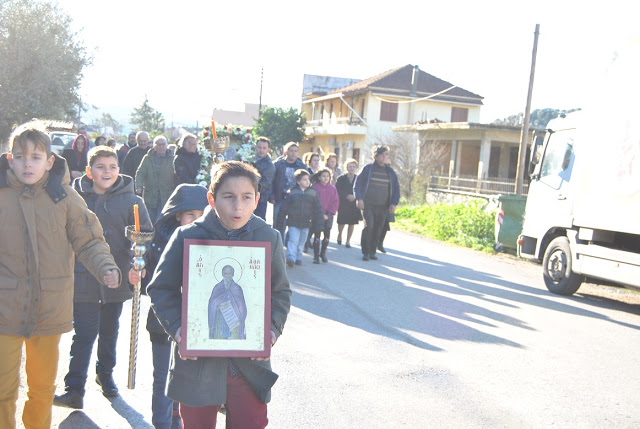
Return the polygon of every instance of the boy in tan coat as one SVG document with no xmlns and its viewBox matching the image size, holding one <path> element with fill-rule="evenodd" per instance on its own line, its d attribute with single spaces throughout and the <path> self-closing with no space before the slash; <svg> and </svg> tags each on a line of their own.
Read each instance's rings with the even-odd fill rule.
<svg viewBox="0 0 640 429">
<path fill-rule="evenodd" d="M 58 347 L 61 334 L 71 330 L 74 288 L 73 275 L 74 254 L 100 282 L 114 289 L 119 286 L 121 276 L 103 236 L 103 230 L 97 218 L 87 207 L 84 201 L 69 185 L 69 172 L 64 159 L 51 153 L 51 142 L 47 134 L 28 123 L 14 131 L 10 138 L 10 153 L 0 156 L 0 219 L 4 220 L 0 225 L 0 342 L 0 428 L 16 428 L 15 414 L 20 380 L 21 351 L 24 343 L 26 350 L 26 368 L 29 400 L 25 403 L 22 420 L 26 428 L 49 428 L 51 424 L 51 412 L 58 359 Z"/>
</svg>

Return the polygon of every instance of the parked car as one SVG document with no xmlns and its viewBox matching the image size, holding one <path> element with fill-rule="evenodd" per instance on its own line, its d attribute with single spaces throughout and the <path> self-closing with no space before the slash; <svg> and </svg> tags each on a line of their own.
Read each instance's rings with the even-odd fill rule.
<svg viewBox="0 0 640 429">
<path fill-rule="evenodd" d="M 60 155 L 61 155 L 65 149 L 70 149 L 77 134 L 75 133 L 60 131 L 53 131 L 49 133 L 52 143 L 52 151 Z"/>
</svg>

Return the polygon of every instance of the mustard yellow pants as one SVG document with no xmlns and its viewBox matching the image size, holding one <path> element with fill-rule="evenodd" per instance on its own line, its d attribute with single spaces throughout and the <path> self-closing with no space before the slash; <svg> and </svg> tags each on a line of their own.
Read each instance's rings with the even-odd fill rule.
<svg viewBox="0 0 640 429">
<path fill-rule="evenodd" d="M 55 389 L 55 382 L 58 364 L 60 335 L 45 336 L 28 338 L 18 336 L 0 335 L 0 428 L 12 429 L 16 428 L 16 403 L 18 396 L 20 377 L 20 369 L 23 343 L 25 345 L 26 355 L 25 369 L 27 377 L 28 397 L 23 410 L 22 420 L 26 429 L 47 429 L 51 427 L 52 411 L 52 405 Z"/>
</svg>

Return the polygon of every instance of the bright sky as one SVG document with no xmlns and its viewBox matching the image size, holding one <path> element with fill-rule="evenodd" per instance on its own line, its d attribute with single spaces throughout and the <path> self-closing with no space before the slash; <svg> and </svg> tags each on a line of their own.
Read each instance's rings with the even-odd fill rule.
<svg viewBox="0 0 640 429">
<path fill-rule="evenodd" d="M 139 106 L 147 93 L 151 106 L 163 113 L 168 123 L 195 125 L 208 121 L 213 109 L 243 110 L 243 103 L 259 103 L 261 70 L 264 66 L 262 105 L 300 108 L 303 74 L 311 74 L 363 79 L 406 64 L 417 65 L 424 71 L 484 97 L 481 121 L 488 122 L 524 111 L 530 72 L 535 24 L 540 24 L 532 109 L 549 107 L 563 109 L 581 107 L 605 89 L 593 83 L 606 68 L 616 51 L 637 27 L 632 1 L 590 2 L 567 0 L 521 2 L 492 0 L 427 2 L 423 0 L 382 2 L 355 0 L 328 0 L 305 3 L 295 0 L 205 2 L 193 0 L 169 1 L 110 0 L 97 3 L 80 0 L 59 0 L 59 4 L 74 20 L 87 47 L 94 57 L 93 65 L 86 69 L 81 92 L 83 101 L 98 108 L 85 114 L 85 119 L 106 111 L 125 124 L 133 107 Z"/>
</svg>

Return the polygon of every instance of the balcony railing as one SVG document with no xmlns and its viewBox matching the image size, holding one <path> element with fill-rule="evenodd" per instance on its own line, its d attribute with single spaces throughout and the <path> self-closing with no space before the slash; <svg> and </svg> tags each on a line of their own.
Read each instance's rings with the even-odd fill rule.
<svg viewBox="0 0 640 429">
<path fill-rule="evenodd" d="M 363 122 L 359 118 L 355 117 L 340 117 L 332 119 L 320 119 L 308 121 L 306 122 L 306 126 L 313 127 L 318 127 L 336 125 L 363 125 Z"/>
<path fill-rule="evenodd" d="M 429 188 L 436 190 L 445 190 L 467 192 L 483 195 L 490 195 L 515 193 L 515 179 L 503 178 L 498 178 L 492 177 L 480 180 L 475 176 L 443 176 L 431 175 L 429 182 Z M 527 196 L 529 184 L 526 177 L 523 186 L 523 194 Z"/>
</svg>

